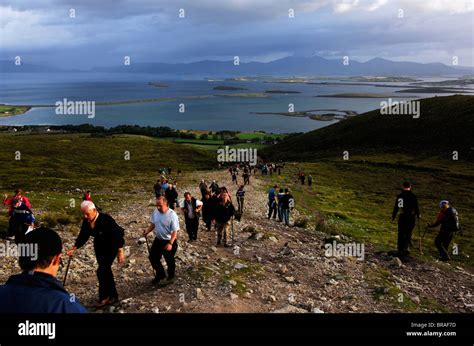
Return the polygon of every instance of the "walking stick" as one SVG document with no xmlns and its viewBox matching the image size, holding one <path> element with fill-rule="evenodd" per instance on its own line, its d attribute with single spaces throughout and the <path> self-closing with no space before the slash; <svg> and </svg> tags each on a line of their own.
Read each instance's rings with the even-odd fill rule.
<svg viewBox="0 0 474 346">
<path fill-rule="evenodd" d="M 63 287 L 65 286 L 68 273 L 68 272 L 72 258 L 72 255 L 70 256 L 69 257 L 67 265 L 66 270 L 63 281 Z"/>
<path fill-rule="evenodd" d="M 150 257 L 150 248 L 148 238 L 146 234 L 145 237 L 148 253 L 148 257 Z M 156 277 L 156 272 L 154 268 L 153 267 L 152 265 L 153 271 Z M 151 259 L 150 262 L 151 264 Z"/>
</svg>

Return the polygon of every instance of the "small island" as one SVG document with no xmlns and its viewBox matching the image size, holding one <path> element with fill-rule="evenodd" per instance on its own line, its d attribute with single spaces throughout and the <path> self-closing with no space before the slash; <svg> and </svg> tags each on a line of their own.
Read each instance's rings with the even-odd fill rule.
<svg viewBox="0 0 474 346">
<path fill-rule="evenodd" d="M 33 107 L 29 106 L 15 105 L 10 105 L 0 104 L 0 116 L 2 117 L 13 116 L 23 114 L 30 110 Z"/>
<path fill-rule="evenodd" d="M 251 114 L 264 115 L 280 115 L 294 117 L 308 117 L 313 120 L 324 121 L 339 120 L 343 120 L 357 115 L 358 113 L 354 111 L 350 110 L 326 109 L 314 109 L 316 110 L 311 110 L 292 112 L 251 112 Z M 333 113 L 317 113 L 315 112 L 329 111 Z"/>
<path fill-rule="evenodd" d="M 301 93 L 300 91 L 286 90 L 269 90 L 265 91 L 265 93 L 282 94 L 292 94 Z"/>
<path fill-rule="evenodd" d="M 242 87 L 228 86 L 217 86 L 212 89 L 214 90 L 223 90 L 227 91 L 240 90 L 249 90 L 247 89 Z"/>
<path fill-rule="evenodd" d="M 216 94 L 213 96 L 224 97 L 235 97 L 254 98 L 265 98 L 270 96 L 265 93 L 236 93 L 234 94 Z"/>
<path fill-rule="evenodd" d="M 410 96 L 403 96 L 387 94 L 369 93 L 341 93 L 337 94 L 319 95 L 315 96 L 316 97 L 325 97 L 346 98 L 398 98 L 402 97 L 405 98 L 414 98 L 417 96 L 408 95 Z"/>
</svg>

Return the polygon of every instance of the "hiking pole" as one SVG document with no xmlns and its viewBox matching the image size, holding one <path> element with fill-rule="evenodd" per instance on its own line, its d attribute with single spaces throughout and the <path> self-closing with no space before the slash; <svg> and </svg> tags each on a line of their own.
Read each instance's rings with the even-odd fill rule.
<svg viewBox="0 0 474 346">
<path fill-rule="evenodd" d="M 65 286 L 68 273 L 68 272 L 72 258 L 72 255 L 70 256 L 69 257 L 67 265 L 66 270 L 63 281 L 63 287 Z"/>
<path fill-rule="evenodd" d="M 150 257 L 150 248 L 148 238 L 146 234 L 145 236 L 146 243 L 148 254 L 149 259 Z M 152 264 L 153 271 L 156 277 L 156 272 Z M 151 259 L 150 262 L 151 264 Z"/>
</svg>

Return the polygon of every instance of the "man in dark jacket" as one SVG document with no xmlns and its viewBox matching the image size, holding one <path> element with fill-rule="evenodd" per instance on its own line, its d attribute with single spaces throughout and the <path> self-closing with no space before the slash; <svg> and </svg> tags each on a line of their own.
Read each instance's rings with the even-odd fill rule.
<svg viewBox="0 0 474 346">
<path fill-rule="evenodd" d="M 115 303 L 118 299 L 118 294 L 116 288 L 112 270 L 112 265 L 116 257 L 119 263 L 123 263 L 125 259 L 123 247 L 125 243 L 124 238 L 124 229 L 118 225 L 112 217 L 107 214 L 98 212 L 94 204 L 88 200 L 81 203 L 81 208 L 84 218 L 81 229 L 74 246 L 67 254 L 71 257 L 75 250 L 81 248 L 88 240 L 92 235 L 94 238 L 94 248 L 98 264 L 97 275 L 99 283 L 99 301 L 96 307 L 101 307 Z"/>
<path fill-rule="evenodd" d="M 174 210 L 178 196 L 178 193 L 175 186 L 176 185 L 170 184 L 168 188 L 165 192 L 165 198 L 167 199 L 169 208 L 173 210 Z"/>
<path fill-rule="evenodd" d="M 203 204 L 201 201 L 191 196 L 190 192 L 185 192 L 183 204 L 181 206 L 185 219 L 186 228 L 189 238 L 189 242 L 197 241 L 197 236 L 199 225 L 199 219 L 201 215 L 201 211 Z"/>
<path fill-rule="evenodd" d="M 224 247 L 229 247 L 228 241 L 229 235 L 229 229 L 231 225 L 231 220 L 235 213 L 235 209 L 230 199 L 228 192 L 222 192 L 221 195 L 220 200 L 215 210 L 215 218 L 217 226 L 217 246 L 221 245 L 221 239 L 223 242 Z"/>
<path fill-rule="evenodd" d="M 408 182 L 404 182 L 402 192 L 397 196 L 392 214 L 392 221 L 394 220 L 399 210 L 401 210 L 398 221 L 398 236 L 397 257 L 404 259 L 409 253 L 409 247 L 411 243 L 412 236 L 412 232 L 416 222 L 416 217 L 419 220 L 420 213 L 417 198 L 411 190 L 411 184 Z"/>
<path fill-rule="evenodd" d="M 8 280 L 5 285 L 0 286 L 0 313 L 86 313 L 87 311 L 77 300 L 74 296 L 69 294 L 64 288 L 60 281 L 55 279 L 61 262 L 62 242 L 58 234 L 52 230 L 47 228 L 42 227 L 32 230 L 26 234 L 21 248 L 24 253 L 20 253 L 19 264 L 24 273 L 11 276 Z"/>
<path fill-rule="evenodd" d="M 427 228 L 433 228 L 441 225 L 440 230 L 435 240 L 435 244 L 438 250 L 442 261 L 449 261 L 450 257 L 448 251 L 449 245 L 452 240 L 454 235 L 460 228 L 456 210 L 450 206 L 449 201 L 443 199 L 439 204 L 440 211 L 434 224 L 427 224 Z"/>
</svg>

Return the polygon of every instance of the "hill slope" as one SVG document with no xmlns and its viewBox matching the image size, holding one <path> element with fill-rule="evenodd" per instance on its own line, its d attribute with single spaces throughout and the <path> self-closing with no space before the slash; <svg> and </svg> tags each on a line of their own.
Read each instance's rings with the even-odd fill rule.
<svg viewBox="0 0 474 346">
<path fill-rule="evenodd" d="M 453 150 L 463 151 L 464 158 L 474 156 L 473 152 L 470 148 L 474 146 L 472 135 L 474 131 L 474 96 L 454 95 L 456 96 L 437 97 L 420 100 L 420 117 L 416 119 L 409 115 L 381 115 L 378 109 L 360 115 L 340 122 L 336 124 L 298 136 L 290 138 L 280 143 L 265 149 L 260 153 L 262 157 L 272 160 L 299 161 L 311 161 L 316 158 L 335 154 L 340 155 L 346 150 L 352 153 L 393 151 L 412 152 L 443 151 L 447 153 Z"/>
</svg>

